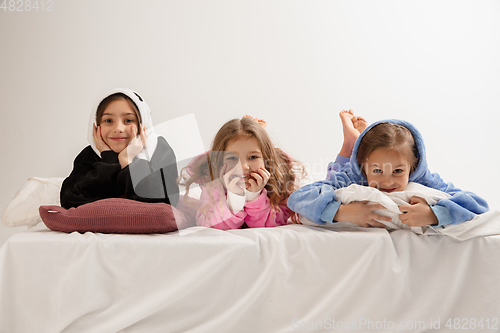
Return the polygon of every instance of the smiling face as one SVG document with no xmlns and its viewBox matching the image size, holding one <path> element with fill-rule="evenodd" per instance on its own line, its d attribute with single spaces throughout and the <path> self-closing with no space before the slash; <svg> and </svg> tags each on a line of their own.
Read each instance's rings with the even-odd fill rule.
<svg viewBox="0 0 500 333">
<path fill-rule="evenodd" d="M 388 192 L 402 191 L 407 187 L 410 171 L 410 164 L 406 158 L 394 150 L 383 149 L 379 148 L 374 150 L 367 158 L 363 166 L 369 186 L 377 188 L 381 191 Z"/>
<path fill-rule="evenodd" d="M 265 167 L 263 155 L 256 139 L 252 137 L 248 138 L 244 137 L 240 137 L 227 145 L 224 154 L 224 164 L 227 164 L 227 172 L 235 167 L 235 175 L 241 176 L 245 177 L 245 183 L 247 184 L 250 177 L 250 173 Z"/>
<path fill-rule="evenodd" d="M 103 113 L 99 125 L 101 128 L 101 133 L 104 141 L 114 152 L 119 153 L 125 149 L 134 136 L 133 130 L 137 135 L 138 131 L 138 120 L 135 112 L 128 102 L 122 99 L 119 99 L 111 102 L 106 108 Z"/>
</svg>

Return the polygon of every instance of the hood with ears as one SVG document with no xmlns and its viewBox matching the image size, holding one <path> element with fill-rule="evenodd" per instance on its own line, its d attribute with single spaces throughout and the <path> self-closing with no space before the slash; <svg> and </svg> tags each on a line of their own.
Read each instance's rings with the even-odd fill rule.
<svg viewBox="0 0 500 333">
<path fill-rule="evenodd" d="M 89 121 L 88 132 L 88 140 L 91 146 L 98 156 L 101 156 L 99 151 L 96 146 L 93 136 L 93 124 L 97 124 L 96 119 L 97 108 L 102 101 L 109 96 L 117 93 L 121 93 L 129 97 L 134 102 L 138 109 L 142 120 L 141 125 L 145 126 L 147 138 L 146 143 L 142 151 L 136 157 L 149 161 L 155 150 L 158 141 L 158 137 L 154 132 L 150 108 L 140 95 L 131 89 L 123 88 L 115 88 L 105 94 L 97 101 L 92 110 Z"/>
</svg>

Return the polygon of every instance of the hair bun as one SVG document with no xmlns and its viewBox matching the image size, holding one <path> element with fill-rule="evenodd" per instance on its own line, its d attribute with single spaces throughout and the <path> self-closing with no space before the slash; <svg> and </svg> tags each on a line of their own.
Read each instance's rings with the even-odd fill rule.
<svg viewBox="0 0 500 333">
<path fill-rule="evenodd" d="M 246 115 L 242 117 L 245 118 L 249 118 L 255 120 L 257 122 L 265 129 L 267 125 L 266 121 L 262 119 L 255 118 L 249 115 Z"/>
</svg>

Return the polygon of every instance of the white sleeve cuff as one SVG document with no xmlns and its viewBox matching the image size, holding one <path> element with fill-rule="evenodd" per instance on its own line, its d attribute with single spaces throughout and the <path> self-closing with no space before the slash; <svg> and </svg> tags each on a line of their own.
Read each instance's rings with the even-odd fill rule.
<svg viewBox="0 0 500 333">
<path fill-rule="evenodd" d="M 261 193 L 261 191 L 257 192 L 251 192 L 245 189 L 245 193 L 246 201 L 250 202 L 253 201 L 259 197 Z"/>
<path fill-rule="evenodd" d="M 229 209 L 233 212 L 237 213 L 244 210 L 243 209 L 245 204 L 245 196 L 241 195 L 238 195 L 232 192 L 228 191 L 227 194 L 227 201 Z"/>
</svg>

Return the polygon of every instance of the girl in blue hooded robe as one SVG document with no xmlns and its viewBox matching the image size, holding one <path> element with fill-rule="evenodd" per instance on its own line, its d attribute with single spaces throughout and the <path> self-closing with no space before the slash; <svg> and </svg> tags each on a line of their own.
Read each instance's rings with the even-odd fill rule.
<svg viewBox="0 0 500 333">
<path fill-rule="evenodd" d="M 428 169 L 422 136 L 412 124 L 401 120 L 387 120 L 374 123 L 363 131 L 356 140 L 349 160 L 340 156 L 335 163 L 328 164 L 327 179 L 307 185 L 294 192 L 289 198 L 288 205 L 293 211 L 320 225 L 340 221 L 348 221 L 364 226 L 383 226 L 379 221 L 391 221 L 388 217 L 375 213 L 374 210 L 384 208 L 377 205 L 369 205 L 363 202 L 354 202 L 345 206 L 336 200 L 335 190 L 353 184 L 376 187 L 384 192 L 402 191 L 410 181 L 451 194 L 451 198 L 440 200 L 435 206 L 428 206 L 424 200 L 416 197 L 412 198 L 410 205 L 400 207 L 402 222 L 410 226 L 459 224 L 489 210 L 486 201 L 473 193 L 458 189 L 451 183 L 445 183 L 437 173 L 431 173 Z"/>
</svg>

